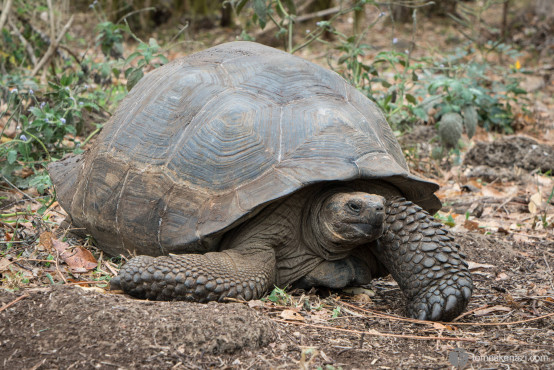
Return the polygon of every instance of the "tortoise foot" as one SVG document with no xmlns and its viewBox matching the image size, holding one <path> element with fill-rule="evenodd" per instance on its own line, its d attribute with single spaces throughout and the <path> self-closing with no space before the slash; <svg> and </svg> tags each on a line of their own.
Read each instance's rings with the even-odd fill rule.
<svg viewBox="0 0 554 370">
<path fill-rule="evenodd" d="M 469 276 L 459 275 L 454 275 L 447 279 L 442 279 L 438 285 L 431 285 L 417 294 L 407 305 L 407 312 L 408 316 L 421 320 L 440 321 L 450 321 L 461 314 L 466 307 L 472 292 L 472 282 Z"/>
<path fill-rule="evenodd" d="M 388 202 L 386 211 L 385 230 L 383 237 L 378 240 L 376 254 L 398 283 L 408 301 L 407 308 L 407 314 L 412 317 L 424 320 L 438 321 L 443 320 L 448 321 L 461 314 L 467 305 L 472 293 L 472 281 L 468 266 L 459 252 L 459 247 L 442 224 L 437 222 L 432 216 L 418 206 L 409 201 L 402 199 L 393 199 Z"/>
</svg>

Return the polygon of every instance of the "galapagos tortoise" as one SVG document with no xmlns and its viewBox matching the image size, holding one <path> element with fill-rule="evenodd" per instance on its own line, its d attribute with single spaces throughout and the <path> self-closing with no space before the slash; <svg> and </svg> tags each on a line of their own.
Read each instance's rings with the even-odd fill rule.
<svg viewBox="0 0 554 370">
<path fill-rule="evenodd" d="M 472 278 L 452 236 L 428 214 L 441 208 L 434 192 L 439 186 L 410 174 L 397 140 L 378 107 L 336 73 L 276 49 L 249 42 L 231 42 L 202 51 L 152 71 L 135 86 L 105 126 L 91 151 L 50 164 L 49 169 L 59 202 L 76 228 L 84 228 L 107 254 L 139 254 L 124 265 L 111 285 L 137 297 L 161 300 L 175 299 L 196 301 L 223 300 L 227 297 L 259 298 L 275 285 L 324 286 L 335 288 L 364 283 L 390 272 L 407 298 L 407 314 L 413 317 L 431 320 L 449 320 L 463 312 L 472 293 Z"/>
</svg>

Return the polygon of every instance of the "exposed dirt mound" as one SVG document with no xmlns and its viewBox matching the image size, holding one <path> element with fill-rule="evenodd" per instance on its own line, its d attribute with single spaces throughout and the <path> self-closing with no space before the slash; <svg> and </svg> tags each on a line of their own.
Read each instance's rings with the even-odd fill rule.
<svg viewBox="0 0 554 370">
<path fill-rule="evenodd" d="M 276 326 L 272 321 L 242 304 L 201 304 L 181 302 L 155 302 L 134 300 L 122 295 L 94 293 L 75 287 L 58 287 L 52 289 L 46 288 L 41 292 L 31 292 L 27 297 L 0 313 L 0 368 L 22 369 L 42 365 L 46 368 L 102 368 L 110 365 L 121 368 L 168 367 L 178 363 L 190 363 L 192 359 L 206 356 L 232 353 L 242 349 L 252 349 L 267 345 L 276 339 Z M 14 300 L 18 296 L 0 290 L 0 306 Z"/>
<path fill-rule="evenodd" d="M 483 165 L 496 168 L 509 168 L 518 167 L 528 171 L 539 170 L 543 172 L 554 169 L 554 146 L 539 143 L 533 139 L 522 136 L 511 136 L 492 142 L 477 142 L 475 146 L 469 150 L 464 159 L 464 164 L 476 166 Z"/>
</svg>

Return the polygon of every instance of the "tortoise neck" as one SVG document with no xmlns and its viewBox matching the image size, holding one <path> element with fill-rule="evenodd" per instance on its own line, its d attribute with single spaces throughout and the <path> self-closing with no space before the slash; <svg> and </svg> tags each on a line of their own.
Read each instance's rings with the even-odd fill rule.
<svg viewBox="0 0 554 370">
<path fill-rule="evenodd" d="M 349 243 L 331 230 L 325 216 L 326 212 L 324 212 L 323 206 L 327 198 L 332 195 L 342 191 L 351 191 L 351 189 L 340 187 L 321 189 L 311 193 L 304 205 L 302 212 L 302 235 L 305 245 L 316 255 L 326 260 L 337 260 L 342 259 L 348 256 L 353 248 L 358 245 L 354 243 Z"/>
</svg>

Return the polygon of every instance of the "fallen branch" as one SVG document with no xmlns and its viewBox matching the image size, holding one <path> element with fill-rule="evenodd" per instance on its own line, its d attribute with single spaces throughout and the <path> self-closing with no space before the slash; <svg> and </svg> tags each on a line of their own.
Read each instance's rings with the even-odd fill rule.
<svg viewBox="0 0 554 370">
<path fill-rule="evenodd" d="M 346 332 L 354 334 L 359 334 L 372 336 L 400 338 L 404 339 L 427 340 L 456 341 L 470 342 L 474 343 L 478 340 L 467 338 L 444 337 L 432 336 L 428 336 L 406 335 L 400 334 L 382 333 L 374 330 L 370 331 L 364 331 L 347 329 L 331 327 L 322 325 L 318 325 L 308 324 L 300 322 L 283 320 L 279 319 L 272 319 L 273 321 L 282 323 L 291 324 L 309 327 L 317 329 L 325 329 L 337 331 Z"/>
<path fill-rule="evenodd" d="M 4 311 L 5 310 L 11 306 L 15 304 L 19 301 L 28 297 L 30 296 L 26 294 L 19 297 L 13 301 L 5 305 L 0 308 L 0 312 Z"/>
<path fill-rule="evenodd" d="M 13 1 L 14 0 L 6 0 L 3 6 L 2 12 L 0 18 L 0 31 L 1 31 L 5 24 L 8 18 L 8 16 L 10 12 Z"/>
<path fill-rule="evenodd" d="M 49 60 L 57 49 L 60 42 L 67 31 L 72 24 L 74 18 L 73 14 L 69 20 L 63 28 L 58 36 L 50 45 L 48 49 L 44 55 L 35 67 L 31 73 L 31 76 L 35 76 L 43 67 Z"/>
</svg>

